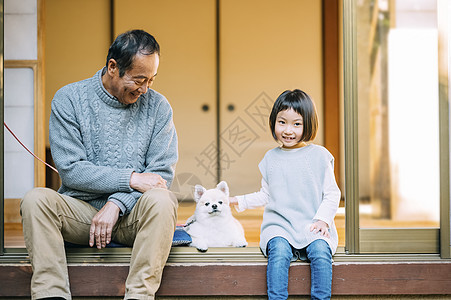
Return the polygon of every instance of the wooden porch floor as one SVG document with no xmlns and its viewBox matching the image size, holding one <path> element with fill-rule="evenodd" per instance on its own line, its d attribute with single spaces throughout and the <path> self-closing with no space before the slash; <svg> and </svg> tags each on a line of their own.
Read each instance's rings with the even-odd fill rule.
<svg viewBox="0 0 451 300">
<path fill-rule="evenodd" d="M 259 243 L 260 227 L 262 221 L 263 209 L 248 210 L 238 214 L 233 208 L 232 210 L 234 215 L 241 223 L 245 231 L 246 238 L 250 247 L 258 247 Z M 397 221 L 397 222 L 381 219 L 379 220 L 364 216 L 360 218 L 361 228 L 368 228 L 430 228 L 439 227 L 438 222 L 428 221 L 421 222 L 415 221 L 403 222 Z M 21 223 L 5 223 L 5 247 L 10 248 L 20 248 L 25 247 L 24 242 Z M 195 203 L 192 201 L 183 201 L 179 203 L 177 224 L 185 224 L 187 219 L 194 213 L 195 207 Z M 341 208 L 335 219 L 336 224 L 339 237 L 339 247 L 345 247 L 345 217 L 343 212 L 343 208 Z M 20 215 L 15 218 L 20 220 Z"/>
<path fill-rule="evenodd" d="M 248 210 L 242 213 L 238 213 L 232 209 L 234 216 L 240 221 L 244 228 L 246 238 L 250 247 L 258 247 L 259 243 L 260 227 L 262 221 L 263 209 Z M 5 247 L 10 248 L 20 248 L 25 247 L 21 223 L 5 223 Z M 195 207 L 195 203 L 191 201 L 183 201 L 179 203 L 177 224 L 185 224 L 187 219 L 194 213 Z M 337 215 L 336 219 L 335 219 L 339 236 L 340 246 L 344 246 L 345 236 L 344 238 L 345 230 L 345 222 L 344 215 Z"/>
</svg>

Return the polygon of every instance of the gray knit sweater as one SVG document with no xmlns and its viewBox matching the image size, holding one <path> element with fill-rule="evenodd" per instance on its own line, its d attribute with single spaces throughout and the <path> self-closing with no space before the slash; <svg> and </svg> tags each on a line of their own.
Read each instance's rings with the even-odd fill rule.
<svg viewBox="0 0 451 300">
<path fill-rule="evenodd" d="M 269 197 L 269 202 L 265 209 L 261 227 L 260 246 L 265 256 L 267 243 L 274 237 L 280 236 L 285 238 L 296 249 L 303 249 L 316 239 L 323 239 L 328 243 L 334 255 L 338 242 L 338 235 L 334 220 L 340 202 L 340 191 L 336 183 L 333 173 L 333 157 L 327 149 L 318 145 L 311 144 L 295 151 L 284 151 L 279 147 L 268 151 L 259 166 L 263 179 L 268 183 Z M 322 220 L 329 225 L 330 239 L 310 231 L 310 226 L 316 220 Z"/>
<path fill-rule="evenodd" d="M 100 70 L 91 78 L 70 84 L 60 89 L 53 98 L 49 127 L 49 136 L 52 156 L 63 183 L 58 192 L 86 201 L 99 210 L 109 200 L 120 206 L 122 214 L 128 214 L 142 194 L 129 186 L 131 172 L 143 173 L 149 172 L 161 175 L 167 182 L 169 187 L 172 182 L 178 157 L 176 133 L 172 118 L 172 110 L 165 97 L 150 88 L 147 93 L 141 96 L 135 104 L 123 105 L 104 88 L 101 80 L 102 70 Z"/>
</svg>

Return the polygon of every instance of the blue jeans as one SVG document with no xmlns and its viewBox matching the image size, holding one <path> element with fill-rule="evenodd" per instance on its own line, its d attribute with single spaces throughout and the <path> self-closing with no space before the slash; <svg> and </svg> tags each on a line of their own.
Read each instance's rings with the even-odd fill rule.
<svg viewBox="0 0 451 300">
<path fill-rule="evenodd" d="M 288 299 L 288 276 L 290 264 L 293 257 L 293 251 L 296 251 L 287 240 L 281 237 L 275 237 L 268 242 L 267 249 L 268 260 L 267 271 L 267 287 L 268 299 Z M 311 274 L 311 299 L 330 299 L 331 295 L 332 275 L 332 256 L 330 248 L 326 241 L 320 239 L 314 241 L 305 248 L 306 254 L 310 262 Z"/>
</svg>

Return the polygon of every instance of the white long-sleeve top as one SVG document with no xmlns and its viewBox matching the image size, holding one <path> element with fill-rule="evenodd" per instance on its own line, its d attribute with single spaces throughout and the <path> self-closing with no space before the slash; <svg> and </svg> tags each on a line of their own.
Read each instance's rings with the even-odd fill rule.
<svg viewBox="0 0 451 300">
<path fill-rule="evenodd" d="M 268 151 L 259 165 L 262 176 L 262 186 L 259 192 L 237 196 L 238 201 L 237 210 L 242 211 L 259 207 L 266 205 L 261 230 L 260 247 L 266 256 L 266 243 L 275 236 L 281 236 L 287 239 L 294 248 L 301 249 L 317 239 L 323 239 L 327 241 L 334 254 L 338 244 L 338 235 L 334 222 L 334 218 L 338 208 L 340 199 L 340 191 L 335 180 L 333 166 L 333 156 L 324 147 L 316 145 L 309 145 L 301 148 L 289 150 L 278 148 Z M 317 220 L 321 220 L 328 224 L 331 237 L 327 238 L 310 232 L 310 225 Z"/>
</svg>

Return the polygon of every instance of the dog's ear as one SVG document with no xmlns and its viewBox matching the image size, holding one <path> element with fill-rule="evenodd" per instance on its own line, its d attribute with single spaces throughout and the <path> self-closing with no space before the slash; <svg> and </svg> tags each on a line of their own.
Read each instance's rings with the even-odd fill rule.
<svg viewBox="0 0 451 300">
<path fill-rule="evenodd" d="M 229 189 L 227 183 L 225 181 L 221 181 L 217 186 L 216 188 L 220 190 L 221 191 L 226 194 L 227 198 L 229 195 Z"/>
<path fill-rule="evenodd" d="M 199 185 L 195 185 L 194 192 L 194 199 L 196 202 L 197 203 L 202 196 L 204 194 L 206 190 L 203 186 Z"/>
</svg>

